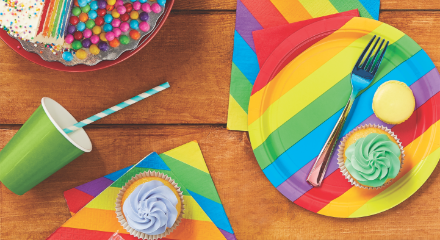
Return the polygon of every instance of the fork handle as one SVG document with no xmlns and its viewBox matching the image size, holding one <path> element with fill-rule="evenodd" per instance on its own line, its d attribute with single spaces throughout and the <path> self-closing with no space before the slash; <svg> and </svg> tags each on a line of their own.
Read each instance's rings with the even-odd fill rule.
<svg viewBox="0 0 440 240">
<path fill-rule="evenodd" d="M 314 187 L 319 187 L 321 184 L 325 175 L 330 159 L 336 144 L 345 122 L 348 116 L 354 101 L 357 95 L 353 90 L 349 99 L 340 117 L 331 133 L 319 155 L 314 164 L 308 176 L 307 181 L 310 184 Z"/>
</svg>

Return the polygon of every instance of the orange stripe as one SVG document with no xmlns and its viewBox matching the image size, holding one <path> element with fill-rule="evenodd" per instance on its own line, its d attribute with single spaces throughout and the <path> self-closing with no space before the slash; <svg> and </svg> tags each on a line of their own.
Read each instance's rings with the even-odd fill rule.
<svg viewBox="0 0 440 240">
<path fill-rule="evenodd" d="M 282 0 L 271 0 L 271 1 L 280 12 L 286 20 L 290 23 L 297 22 L 313 18 L 301 3 L 297 0 L 288 0 L 290 1 Z"/>
<path fill-rule="evenodd" d="M 249 106 L 257 106 L 257 103 L 261 103 L 261 111 L 249 111 L 248 120 L 249 118 L 249 125 L 259 118 L 266 111 L 268 107 L 303 80 L 333 58 L 344 49 L 358 39 L 366 35 L 381 25 L 381 23 L 376 21 L 364 21 L 359 18 L 353 18 L 339 30 L 318 42 L 301 54 L 283 69 L 295 69 L 295 77 L 288 80 L 278 77 L 283 75 L 283 70 L 271 81 L 263 88 L 251 96 Z M 364 25 L 365 32 L 358 32 L 348 31 L 346 30 L 355 29 L 360 23 L 361 20 Z M 301 66 L 302 63 L 307 60 L 308 64 L 312 61 L 313 65 Z M 267 99 L 263 99 L 267 93 L 278 93 L 276 94 L 270 94 L 270 97 L 266 96 Z"/>
</svg>

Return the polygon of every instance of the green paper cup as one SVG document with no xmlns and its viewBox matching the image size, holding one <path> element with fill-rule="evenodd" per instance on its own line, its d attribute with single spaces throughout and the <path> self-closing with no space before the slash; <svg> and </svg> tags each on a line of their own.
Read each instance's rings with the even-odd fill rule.
<svg viewBox="0 0 440 240">
<path fill-rule="evenodd" d="M 25 193 L 57 171 L 85 152 L 90 152 L 92 149 L 92 144 L 86 132 L 82 129 L 73 132 L 68 135 L 64 133 L 63 129 L 71 126 L 77 122 L 73 116 L 63 107 L 55 101 L 49 98 L 42 98 L 42 103 L 4 148 L 0 153 L 0 181 L 9 189 L 16 194 L 21 195 Z"/>
</svg>

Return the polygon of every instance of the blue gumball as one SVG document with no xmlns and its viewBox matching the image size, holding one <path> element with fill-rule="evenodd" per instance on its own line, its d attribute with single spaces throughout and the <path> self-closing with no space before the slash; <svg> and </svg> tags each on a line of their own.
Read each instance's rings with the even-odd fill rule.
<svg viewBox="0 0 440 240">
<path fill-rule="evenodd" d="M 90 2 L 90 8 L 93 10 L 97 10 L 98 9 L 98 5 L 97 1 L 94 1 Z"/>
<path fill-rule="evenodd" d="M 166 2 L 166 0 L 157 0 L 157 3 L 162 6 L 165 6 Z"/>
<path fill-rule="evenodd" d="M 72 61 L 73 57 L 73 55 L 69 52 L 65 52 L 62 54 L 62 58 L 66 61 L 68 62 Z"/>
<path fill-rule="evenodd" d="M 139 0 L 140 4 L 141 2 L 142 4 L 147 2 L 149 0 Z"/>
<path fill-rule="evenodd" d="M 134 20 L 133 20 L 131 21 L 130 22 L 130 26 L 131 28 L 136 30 L 139 29 L 139 25 L 138 21 Z"/>
<path fill-rule="evenodd" d="M 104 32 L 109 32 L 113 30 L 113 28 L 111 24 L 107 23 L 102 27 L 104 28 L 102 28 Z"/>
<path fill-rule="evenodd" d="M 106 14 L 104 17 L 104 21 L 107 23 L 111 23 L 113 19 L 112 15 L 110 14 Z"/>
<path fill-rule="evenodd" d="M 86 26 L 87 25 L 83 22 L 79 22 L 76 27 L 77 27 L 77 30 L 82 32 L 83 31 L 85 30 Z"/>
<path fill-rule="evenodd" d="M 90 10 L 88 13 L 88 17 L 91 19 L 95 19 L 97 16 L 97 12 L 94 10 Z"/>
<path fill-rule="evenodd" d="M 87 0 L 78 0 L 78 5 L 81 7 L 85 7 L 87 4 Z"/>
<path fill-rule="evenodd" d="M 129 0 L 132 2 L 136 2 L 138 0 Z"/>
</svg>

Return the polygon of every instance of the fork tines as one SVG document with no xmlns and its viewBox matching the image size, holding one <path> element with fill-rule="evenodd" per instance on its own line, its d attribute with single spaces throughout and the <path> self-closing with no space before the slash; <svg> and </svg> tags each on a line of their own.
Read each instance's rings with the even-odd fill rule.
<svg viewBox="0 0 440 240">
<path fill-rule="evenodd" d="M 389 41 L 387 41 L 384 48 L 382 49 L 383 44 L 385 43 L 385 39 L 382 40 L 378 48 L 377 48 L 376 47 L 381 39 L 379 36 L 378 38 L 369 52 L 367 56 L 364 61 L 364 59 L 365 55 L 370 48 L 371 45 L 376 38 L 376 34 L 370 41 L 362 53 L 357 62 L 355 66 L 355 69 L 362 69 L 371 73 L 375 74 L 377 71 L 383 58 L 389 44 Z M 376 51 L 373 57 L 371 57 L 371 56 L 375 49 Z M 379 57 L 378 58 L 379 53 L 381 53 Z"/>
</svg>

